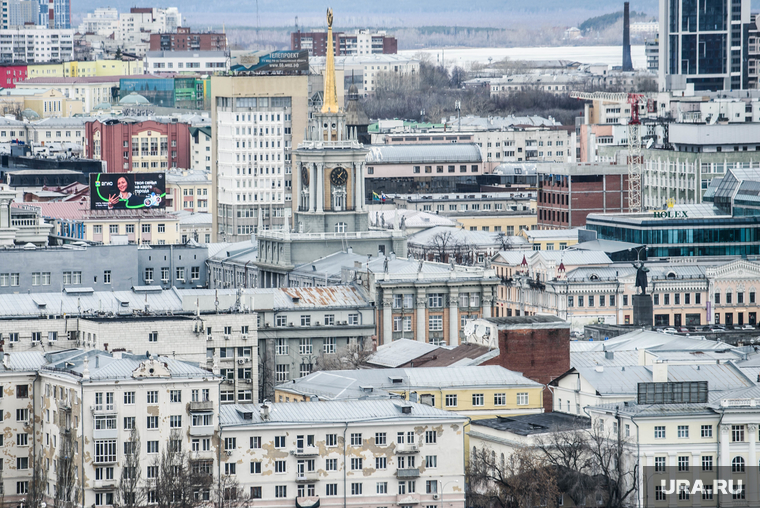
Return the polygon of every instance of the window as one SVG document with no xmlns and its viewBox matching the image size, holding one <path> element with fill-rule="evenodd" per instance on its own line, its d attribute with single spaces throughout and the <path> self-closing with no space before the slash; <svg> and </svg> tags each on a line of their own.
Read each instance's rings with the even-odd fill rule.
<svg viewBox="0 0 760 508">
<path fill-rule="evenodd" d="M 434 308 L 438 308 L 443 307 L 443 294 L 439 293 L 435 293 L 428 296 L 428 307 Z"/>
<path fill-rule="evenodd" d="M 438 480 L 427 480 L 426 483 L 426 491 L 424 491 L 428 494 L 436 494 L 437 492 Z"/>
<path fill-rule="evenodd" d="M 325 470 L 330 471 L 337 471 L 338 469 L 338 459 L 326 459 L 325 464 Z"/>
<path fill-rule="evenodd" d="M 482 394 L 473 394 L 472 397 L 472 405 L 475 406 L 483 406 L 484 404 L 484 395 Z"/>
<path fill-rule="evenodd" d="M 663 426 L 655 426 L 654 431 L 654 438 L 657 439 L 665 439 L 666 435 L 665 427 Z"/>
<path fill-rule="evenodd" d="M 432 430 L 428 430 L 425 434 L 425 443 L 428 444 L 436 444 L 437 440 L 437 435 L 436 431 Z"/>
<path fill-rule="evenodd" d="M 275 486 L 275 498 L 286 498 L 287 496 L 287 486 Z"/>
<path fill-rule="evenodd" d="M 284 436 L 275 436 L 275 448 L 285 448 L 286 446 L 286 437 Z"/>
<path fill-rule="evenodd" d="M 494 394 L 494 405 L 498 406 L 502 406 L 506 405 L 506 394 L 504 393 L 498 393 Z"/>
<path fill-rule="evenodd" d="M 326 446 L 330 447 L 334 447 L 337 446 L 337 434 L 327 434 L 325 437 Z"/>
<path fill-rule="evenodd" d="M 350 460 L 351 470 L 362 470 L 363 468 L 363 459 L 361 458 L 351 458 Z"/>
<path fill-rule="evenodd" d="M 348 323 L 349 325 L 353 325 L 355 326 L 360 324 L 359 321 L 359 314 L 357 313 L 352 313 L 348 314 Z"/>
<path fill-rule="evenodd" d="M 325 495 L 328 496 L 337 496 L 338 494 L 338 484 L 334 483 L 332 484 L 326 484 Z"/>
<path fill-rule="evenodd" d="M 385 457 L 376 457 L 375 460 L 375 469 L 380 470 L 386 469 L 387 467 L 387 458 Z"/>
<path fill-rule="evenodd" d="M 350 444 L 353 446 L 361 446 L 362 444 L 362 434 L 360 433 L 351 433 L 350 438 Z"/>
<path fill-rule="evenodd" d="M 181 390 L 170 390 L 170 402 L 175 403 L 180 403 L 182 402 L 181 397 Z M 157 335 L 157 332 L 153 332 L 156 333 Z"/>
<path fill-rule="evenodd" d="M 445 406 L 448 407 L 456 407 L 457 405 L 457 395 L 455 394 L 447 394 L 445 397 Z"/>
<path fill-rule="evenodd" d="M 711 438 L 713 434 L 713 429 L 712 425 L 702 425 L 701 428 L 701 437 L 704 438 Z"/>
<path fill-rule="evenodd" d="M 387 489 L 387 482 L 377 482 L 376 487 L 376 493 L 379 494 L 387 494 L 388 490 Z"/>
<path fill-rule="evenodd" d="M 116 450 L 117 444 L 116 440 L 95 440 L 95 463 L 109 463 L 116 462 Z"/>
<path fill-rule="evenodd" d="M 351 486 L 351 495 L 358 496 L 362 495 L 362 483 L 352 483 Z"/>
<path fill-rule="evenodd" d="M 224 439 L 224 447 L 225 451 L 235 450 L 236 448 L 236 438 L 234 437 L 228 437 Z"/>
<path fill-rule="evenodd" d="M 127 392 L 124 392 L 123 398 L 124 402 L 124 404 L 129 405 L 133 405 L 135 402 L 135 392 L 131 391 Z"/>
<path fill-rule="evenodd" d="M 148 391 L 147 394 L 147 403 L 150 404 L 157 404 L 158 402 L 158 391 Z"/>
<path fill-rule="evenodd" d="M 702 470 L 705 471 L 712 471 L 713 469 L 713 457 L 711 456 L 703 456 L 702 459 Z"/>
<path fill-rule="evenodd" d="M 283 382 L 288 381 L 289 375 L 289 365 L 284 364 L 276 365 L 276 381 L 279 383 Z"/>
<path fill-rule="evenodd" d="M 158 332 L 156 331 L 154 331 L 149 333 L 148 342 L 158 342 Z"/>
<path fill-rule="evenodd" d="M 732 442 L 744 442 L 744 425 L 732 425 L 731 428 Z"/>
<path fill-rule="evenodd" d="M 170 428 L 180 428 L 182 425 L 182 416 L 180 415 L 171 415 L 170 418 Z"/>
<path fill-rule="evenodd" d="M 520 392 L 518 393 L 517 394 L 517 405 L 528 405 L 529 403 L 529 394 L 526 392 Z"/>
<path fill-rule="evenodd" d="M 678 436 L 678 438 L 688 438 L 689 436 L 689 426 L 687 425 L 679 425 L 677 430 Z"/>
<path fill-rule="evenodd" d="M 744 459 L 740 456 L 736 456 L 732 461 L 732 472 L 736 473 L 739 472 L 745 472 L 745 463 Z"/>
<path fill-rule="evenodd" d="M 386 445 L 386 433 L 382 432 L 383 433 L 375 433 L 375 445 L 382 446 Z"/>
<path fill-rule="evenodd" d="M 425 467 L 428 468 L 436 468 L 437 466 L 437 456 L 426 456 L 425 459 Z"/>
<path fill-rule="evenodd" d="M 689 456 L 678 456 L 677 459 L 677 463 L 678 471 L 689 471 Z"/>
<path fill-rule="evenodd" d="M 665 472 L 666 464 L 666 458 L 664 457 L 655 457 L 655 472 Z"/>
<path fill-rule="evenodd" d="M 150 454 L 158 454 L 159 452 L 159 441 L 147 441 L 147 453 Z"/>
<path fill-rule="evenodd" d="M 159 416 L 147 416 L 147 421 L 146 426 L 147 424 L 147 429 L 158 429 Z"/>
<path fill-rule="evenodd" d="M 430 315 L 429 318 L 429 331 L 443 331 L 443 315 Z"/>
</svg>

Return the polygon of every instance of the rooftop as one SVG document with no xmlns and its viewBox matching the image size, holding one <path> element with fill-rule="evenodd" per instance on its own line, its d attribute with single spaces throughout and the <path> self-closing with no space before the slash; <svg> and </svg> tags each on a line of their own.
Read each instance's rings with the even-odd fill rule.
<svg viewBox="0 0 760 508">
<path fill-rule="evenodd" d="M 558 432 L 579 429 L 590 428 L 590 419 L 586 417 L 582 417 L 556 412 L 484 419 L 472 420 L 473 430 L 480 426 L 524 436 L 539 434 L 550 432 Z"/>
<path fill-rule="evenodd" d="M 368 147 L 370 150 L 366 158 L 367 164 L 403 164 L 426 163 L 457 163 L 461 162 L 474 163 L 482 162 L 481 151 L 475 143 L 448 143 L 446 144 L 422 144 L 400 145 L 372 145 Z"/>
<path fill-rule="evenodd" d="M 525 377 L 519 373 L 511 371 L 499 366 L 475 366 L 455 367 L 446 367 L 377 369 L 368 369 L 333 371 L 320 371 L 284 384 L 278 385 L 276 389 L 307 396 L 316 396 L 323 400 L 356 399 L 372 395 L 377 396 L 388 396 L 389 392 L 433 387 L 440 389 L 479 387 L 518 387 L 535 388 L 543 386 Z"/>
<path fill-rule="evenodd" d="M 263 419 L 261 406 L 257 404 L 232 404 L 220 406 L 220 427 L 255 425 L 320 424 L 333 424 L 347 422 L 370 422 L 415 420 L 426 419 L 436 421 L 440 420 L 463 421 L 465 417 L 426 405 L 398 400 L 381 399 L 379 400 L 357 400 L 323 401 L 311 403 L 268 403 L 269 415 L 267 420 Z M 409 413 L 402 412 L 403 406 L 411 408 Z"/>
</svg>

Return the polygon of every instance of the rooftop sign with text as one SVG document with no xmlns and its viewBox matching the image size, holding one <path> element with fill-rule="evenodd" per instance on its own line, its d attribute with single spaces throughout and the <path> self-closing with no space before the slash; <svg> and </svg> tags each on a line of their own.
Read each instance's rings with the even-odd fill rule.
<svg viewBox="0 0 760 508">
<path fill-rule="evenodd" d="M 276 51 L 257 57 L 249 58 L 253 60 L 249 66 L 248 59 L 240 58 L 240 64 L 231 66 L 231 71 L 236 72 L 246 72 L 261 75 L 289 75 L 308 74 L 309 69 L 308 54 L 308 50 L 300 50 L 298 51 Z"/>
</svg>

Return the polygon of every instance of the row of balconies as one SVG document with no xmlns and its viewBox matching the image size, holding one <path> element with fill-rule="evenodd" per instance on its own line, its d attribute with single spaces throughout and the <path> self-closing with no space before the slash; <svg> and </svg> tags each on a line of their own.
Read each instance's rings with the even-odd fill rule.
<svg viewBox="0 0 760 508">
<path fill-rule="evenodd" d="M 298 471 L 296 477 L 296 482 L 301 483 L 309 483 L 319 481 L 320 477 L 318 471 Z M 396 477 L 400 479 L 415 479 L 420 477 L 420 472 L 419 468 L 406 468 L 396 470 Z"/>
</svg>

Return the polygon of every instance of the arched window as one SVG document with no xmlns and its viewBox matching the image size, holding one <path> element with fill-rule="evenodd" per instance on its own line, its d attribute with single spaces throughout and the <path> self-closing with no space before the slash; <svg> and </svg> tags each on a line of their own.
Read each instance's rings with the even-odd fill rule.
<svg viewBox="0 0 760 508">
<path fill-rule="evenodd" d="M 732 472 L 744 472 L 745 470 L 745 463 L 744 459 L 740 456 L 736 456 L 732 461 Z"/>
<path fill-rule="evenodd" d="M 334 231 L 337 233 L 345 233 L 347 228 L 347 224 L 343 222 L 337 222 L 334 227 Z"/>
</svg>

